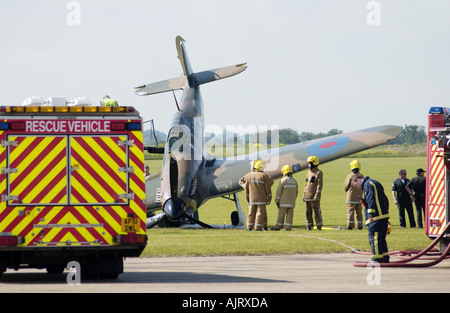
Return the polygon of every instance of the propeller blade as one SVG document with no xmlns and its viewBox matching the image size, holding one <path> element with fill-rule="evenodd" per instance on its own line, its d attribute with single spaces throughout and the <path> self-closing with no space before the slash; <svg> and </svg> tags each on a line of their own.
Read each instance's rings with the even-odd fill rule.
<svg viewBox="0 0 450 313">
<path fill-rule="evenodd" d="M 174 157 L 170 157 L 169 173 L 171 197 L 175 197 L 177 196 L 178 182 L 178 165 L 176 160 Z"/>
<path fill-rule="evenodd" d="M 147 218 L 146 223 L 146 228 L 149 229 L 150 229 L 159 224 L 162 220 L 167 218 L 166 214 L 163 211 L 162 213 L 155 215 L 149 218 Z"/>
<path fill-rule="evenodd" d="M 212 229 L 213 227 L 196 219 L 185 213 L 183 215 L 184 219 L 185 218 L 195 223 L 196 223 L 204 228 L 208 228 Z"/>
</svg>

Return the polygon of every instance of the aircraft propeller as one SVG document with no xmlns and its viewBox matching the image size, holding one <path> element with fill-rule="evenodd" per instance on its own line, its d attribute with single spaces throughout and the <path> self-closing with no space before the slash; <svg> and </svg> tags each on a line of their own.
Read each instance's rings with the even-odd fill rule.
<svg viewBox="0 0 450 313">
<path fill-rule="evenodd" d="M 175 158 L 172 155 L 170 158 L 169 171 L 170 187 L 171 197 L 165 201 L 163 208 L 163 212 L 147 219 L 147 230 L 159 224 L 164 220 L 168 220 L 172 222 L 180 221 L 181 218 L 184 218 L 201 226 L 205 228 L 212 228 L 211 226 L 200 221 L 194 218 L 186 213 L 186 205 L 181 199 L 177 197 L 178 183 L 178 165 Z"/>
</svg>

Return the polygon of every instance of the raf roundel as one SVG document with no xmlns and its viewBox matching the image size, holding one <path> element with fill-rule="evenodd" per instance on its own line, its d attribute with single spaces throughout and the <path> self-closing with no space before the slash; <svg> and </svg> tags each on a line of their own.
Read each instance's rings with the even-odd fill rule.
<svg viewBox="0 0 450 313">
<path fill-rule="evenodd" d="M 321 156 L 321 157 L 333 155 L 341 150 L 349 143 L 350 139 L 349 137 L 338 137 L 336 138 L 330 139 L 313 144 L 306 149 L 306 152 L 311 155 Z"/>
</svg>

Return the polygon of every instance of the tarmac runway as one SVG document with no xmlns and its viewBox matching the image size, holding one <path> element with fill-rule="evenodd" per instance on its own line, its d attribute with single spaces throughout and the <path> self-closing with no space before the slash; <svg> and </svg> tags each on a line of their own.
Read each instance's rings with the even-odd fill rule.
<svg viewBox="0 0 450 313">
<path fill-rule="evenodd" d="M 186 293 L 186 298 L 195 297 L 195 293 L 267 293 L 366 292 L 450 292 L 450 260 L 446 260 L 432 267 L 422 268 L 393 268 L 353 267 L 353 261 L 368 261 L 369 256 L 347 253 L 349 254 L 329 254 L 258 256 L 185 257 L 139 258 L 128 258 L 124 264 L 124 273 L 115 280 L 97 280 L 83 281 L 79 284 L 67 284 L 68 271 L 58 275 L 48 275 L 45 270 L 22 269 L 18 271 L 8 270 L 0 281 L 0 293 L 41 292 L 51 292 L 86 293 L 97 292 L 118 293 L 123 292 L 142 293 Z"/>
</svg>

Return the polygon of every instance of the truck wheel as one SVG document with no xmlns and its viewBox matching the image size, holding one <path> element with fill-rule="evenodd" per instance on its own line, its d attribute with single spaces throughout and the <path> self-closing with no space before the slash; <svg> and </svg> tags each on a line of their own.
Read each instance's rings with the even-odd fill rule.
<svg viewBox="0 0 450 313">
<path fill-rule="evenodd" d="M 98 278 L 105 279 L 116 279 L 119 275 L 119 274 L 123 273 L 123 257 L 102 257 L 104 258 L 90 260 L 83 266 L 81 271 L 82 279 L 94 279 Z"/>
<path fill-rule="evenodd" d="M 46 269 L 48 274 L 62 274 L 64 270 L 64 266 L 60 265 L 49 265 L 51 266 L 47 266 Z"/>
<path fill-rule="evenodd" d="M 450 240 L 446 238 L 442 238 L 440 242 L 439 243 L 440 249 L 440 253 L 444 253 L 447 247 L 450 243 Z"/>
<path fill-rule="evenodd" d="M 103 273 L 99 275 L 99 278 L 102 279 L 117 279 L 120 273 L 118 272 L 111 272 L 107 273 Z"/>
<path fill-rule="evenodd" d="M 122 257 L 118 257 L 116 258 L 109 258 L 104 260 L 105 265 L 103 269 L 99 274 L 100 279 L 117 279 L 119 275 L 119 274 L 123 273 L 123 259 Z"/>
<path fill-rule="evenodd" d="M 1 258 L 0 261 L 0 280 L 4 272 L 6 272 L 7 268 L 6 263 L 6 261 L 2 260 Z"/>
</svg>

